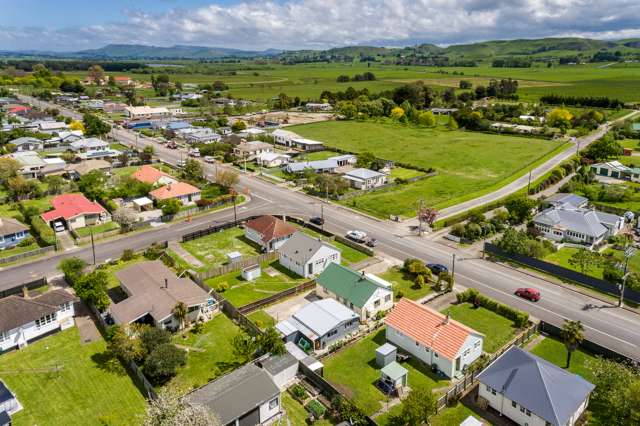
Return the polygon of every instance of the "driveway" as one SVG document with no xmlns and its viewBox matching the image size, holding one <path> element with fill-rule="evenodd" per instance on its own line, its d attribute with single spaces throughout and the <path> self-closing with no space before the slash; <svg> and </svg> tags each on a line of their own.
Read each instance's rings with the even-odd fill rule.
<svg viewBox="0 0 640 426">
<path fill-rule="evenodd" d="M 267 314 L 274 318 L 277 322 L 286 319 L 295 313 L 300 309 L 313 301 L 320 300 L 315 294 L 315 290 L 311 290 L 310 292 L 287 299 L 282 302 L 268 307 L 264 309 Z"/>
</svg>

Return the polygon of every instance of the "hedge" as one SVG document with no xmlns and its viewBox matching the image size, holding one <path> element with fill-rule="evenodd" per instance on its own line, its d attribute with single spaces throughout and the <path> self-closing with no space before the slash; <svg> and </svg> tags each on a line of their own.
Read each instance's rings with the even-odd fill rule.
<svg viewBox="0 0 640 426">
<path fill-rule="evenodd" d="M 459 304 L 464 302 L 473 303 L 477 302 L 481 306 L 500 315 L 513 321 L 517 327 L 522 328 L 529 322 L 529 314 L 512 308 L 511 307 L 500 303 L 481 294 L 475 288 L 470 288 L 463 292 L 455 294 Z"/>
<path fill-rule="evenodd" d="M 55 234 L 53 230 L 42 218 L 38 216 L 31 217 L 31 226 L 33 234 L 39 241 L 43 245 L 47 246 L 56 244 L 56 238 Z"/>
</svg>

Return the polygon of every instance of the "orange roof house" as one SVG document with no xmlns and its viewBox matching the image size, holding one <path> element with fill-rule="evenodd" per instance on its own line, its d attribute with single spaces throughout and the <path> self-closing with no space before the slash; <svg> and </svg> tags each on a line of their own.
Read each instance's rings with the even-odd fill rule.
<svg viewBox="0 0 640 426">
<path fill-rule="evenodd" d="M 386 336 L 388 341 L 422 360 L 429 365 L 434 365 L 448 377 L 452 377 L 464 371 L 466 367 L 482 354 L 483 335 L 444 314 L 409 299 L 403 298 L 396 305 L 386 318 L 385 323 L 387 327 Z"/>
<path fill-rule="evenodd" d="M 161 201 L 171 199 L 177 199 L 186 205 L 194 202 L 200 199 L 201 195 L 201 190 L 194 186 L 184 182 L 177 182 L 163 186 L 152 191 L 149 194 L 151 198 L 157 201 Z"/>
<path fill-rule="evenodd" d="M 143 165 L 132 174 L 133 178 L 141 182 L 154 185 L 165 185 L 175 183 L 178 181 L 170 175 L 164 172 L 159 170 L 152 166 L 148 165 Z"/>
<path fill-rule="evenodd" d="M 266 251 L 272 251 L 277 249 L 297 231 L 296 227 L 284 221 L 269 215 L 265 215 L 248 221 L 245 228 L 245 237 L 258 244 Z"/>
</svg>

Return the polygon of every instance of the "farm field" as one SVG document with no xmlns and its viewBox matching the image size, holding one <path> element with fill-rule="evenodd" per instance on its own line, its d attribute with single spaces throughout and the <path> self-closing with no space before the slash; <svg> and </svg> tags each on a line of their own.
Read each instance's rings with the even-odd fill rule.
<svg viewBox="0 0 640 426">
<path fill-rule="evenodd" d="M 452 131 L 439 127 L 432 129 L 409 127 L 386 122 L 328 121 L 289 128 L 300 135 L 325 142 L 330 147 L 335 147 L 355 152 L 371 151 L 377 157 L 427 168 L 435 168 L 437 176 L 406 185 L 355 197 L 343 203 L 380 217 L 391 215 L 412 216 L 416 211 L 418 199 L 422 198 L 428 206 L 443 208 L 474 197 L 492 189 L 496 189 L 523 174 L 536 163 L 558 152 L 565 146 L 564 142 L 514 136 L 507 136 L 461 131 Z"/>
<path fill-rule="evenodd" d="M 13 416 L 13 424 L 17 426 L 28 425 L 70 425 L 93 424 L 126 425 L 142 424 L 146 403 L 144 398 L 120 363 L 106 354 L 106 342 L 102 340 L 81 345 L 78 329 L 74 327 L 33 343 L 23 349 L 2 355 L 0 361 L 3 370 L 24 370 L 19 374 L 3 374 L 2 379 L 15 394 L 24 408 Z M 62 368 L 59 372 L 31 372 L 31 370 L 49 368 L 56 365 Z"/>
</svg>

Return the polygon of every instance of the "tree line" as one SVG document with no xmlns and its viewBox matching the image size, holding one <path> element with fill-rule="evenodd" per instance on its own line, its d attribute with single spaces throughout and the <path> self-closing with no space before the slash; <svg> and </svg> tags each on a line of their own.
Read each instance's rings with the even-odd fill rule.
<svg viewBox="0 0 640 426">
<path fill-rule="evenodd" d="M 619 108 L 624 106 L 624 104 L 621 100 L 604 96 L 599 97 L 589 96 L 570 96 L 554 94 L 541 96 L 540 101 L 543 103 L 551 105 L 561 105 L 582 106 L 586 106 L 602 108 Z"/>
</svg>

